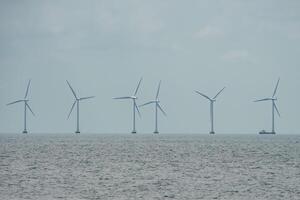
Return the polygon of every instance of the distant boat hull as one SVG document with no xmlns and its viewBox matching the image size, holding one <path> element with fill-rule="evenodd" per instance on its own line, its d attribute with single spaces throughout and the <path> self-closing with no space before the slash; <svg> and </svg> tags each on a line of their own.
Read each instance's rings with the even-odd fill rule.
<svg viewBox="0 0 300 200">
<path fill-rule="evenodd" d="M 273 135 L 277 133 L 273 132 L 269 132 L 262 130 L 264 131 L 260 131 L 259 134 L 269 134 Z"/>
</svg>

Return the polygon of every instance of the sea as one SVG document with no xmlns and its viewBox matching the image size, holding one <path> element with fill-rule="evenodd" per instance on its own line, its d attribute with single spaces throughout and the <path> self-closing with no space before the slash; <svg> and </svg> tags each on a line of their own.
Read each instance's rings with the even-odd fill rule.
<svg viewBox="0 0 300 200">
<path fill-rule="evenodd" d="M 56 134 L 0 134 L 0 200 L 17 200 L 21 199 L 38 200 L 67 199 L 67 200 L 98 199 L 104 200 L 108 199 L 125 200 L 144 199 L 148 200 L 173 199 L 183 200 L 187 199 L 254 200 L 300 200 L 300 135 L 292 135 L 280 134 L 276 135 L 240 134 L 218 134 L 214 135 L 196 134 L 87 134 Z"/>
</svg>

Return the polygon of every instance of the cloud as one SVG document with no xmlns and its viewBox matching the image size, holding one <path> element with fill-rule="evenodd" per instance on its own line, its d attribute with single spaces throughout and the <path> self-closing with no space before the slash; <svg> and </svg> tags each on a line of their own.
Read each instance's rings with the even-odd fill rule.
<svg viewBox="0 0 300 200">
<path fill-rule="evenodd" d="M 218 37 L 224 35 L 224 31 L 217 27 L 211 26 L 207 26 L 201 29 L 197 32 L 195 33 L 195 37 L 198 38 L 203 39 L 201 38 L 214 37 Z"/>
<path fill-rule="evenodd" d="M 222 59 L 226 61 L 235 62 L 246 61 L 250 61 L 251 59 L 249 52 L 246 50 L 232 50 L 225 53 L 225 54 L 221 56 Z"/>
</svg>

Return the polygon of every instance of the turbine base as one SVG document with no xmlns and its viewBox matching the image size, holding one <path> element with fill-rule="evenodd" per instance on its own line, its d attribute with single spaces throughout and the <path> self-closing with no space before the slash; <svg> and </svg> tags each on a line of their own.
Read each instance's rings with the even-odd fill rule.
<svg viewBox="0 0 300 200">
<path fill-rule="evenodd" d="M 80 131 L 77 131 L 74 133 L 79 134 L 80 134 Z"/>
<path fill-rule="evenodd" d="M 134 134 L 138 133 L 135 131 L 130 132 L 133 134 Z"/>
<path fill-rule="evenodd" d="M 155 134 L 159 134 L 159 132 L 157 131 L 152 132 Z"/>
<path fill-rule="evenodd" d="M 21 133 L 25 134 L 29 133 L 25 130 Z"/>
<path fill-rule="evenodd" d="M 216 134 L 214 133 L 216 132 L 212 131 L 208 134 Z"/>
</svg>

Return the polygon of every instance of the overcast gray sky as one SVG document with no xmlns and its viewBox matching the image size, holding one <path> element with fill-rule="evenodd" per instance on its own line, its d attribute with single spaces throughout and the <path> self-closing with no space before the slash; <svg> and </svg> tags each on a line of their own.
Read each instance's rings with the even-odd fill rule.
<svg viewBox="0 0 300 200">
<path fill-rule="evenodd" d="M 94 0 L 78 1 L 0 0 L 0 132 L 20 132 L 23 127 L 23 108 L 21 104 L 7 107 L 6 103 L 23 98 L 28 80 L 32 78 L 32 86 L 29 94 L 31 106 L 36 113 L 36 117 L 28 116 L 28 124 L 30 132 L 73 132 L 75 128 L 75 114 L 68 120 L 65 120 L 73 102 L 73 96 L 65 81 L 67 78 L 80 96 L 96 95 L 96 99 L 81 103 L 81 132 L 106 133 L 131 132 L 132 116 L 131 102 L 111 100 L 115 96 L 132 95 L 140 77 L 144 77 L 138 96 L 140 104 L 154 98 L 158 82 L 162 80 L 160 100 L 168 116 L 160 116 L 160 131 L 170 133 L 209 133 L 209 104 L 207 100 L 195 94 L 193 90 L 199 90 L 210 96 L 214 96 L 223 86 L 228 87 L 215 103 L 216 133 L 256 133 L 261 129 L 271 129 L 271 104 L 267 102 L 253 103 L 256 98 L 268 97 L 272 95 L 277 78 L 282 77 L 278 92 L 278 106 L 282 115 L 280 119 L 276 117 L 277 132 L 284 134 L 298 133 L 300 107 L 298 103 L 300 98 L 300 60 L 300 0 L 206 0 L 147 0 Z M 152 132 L 154 128 L 154 107 L 141 108 L 142 118 L 137 120 L 137 131 L 142 132 Z"/>
</svg>

